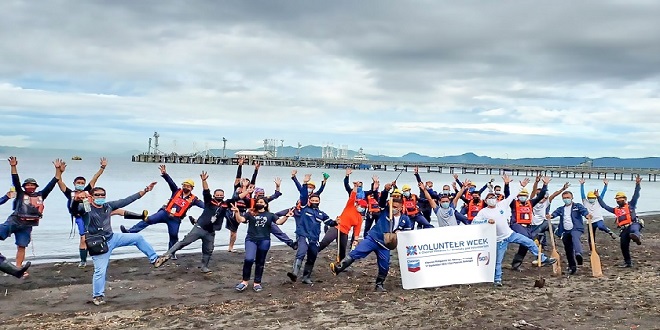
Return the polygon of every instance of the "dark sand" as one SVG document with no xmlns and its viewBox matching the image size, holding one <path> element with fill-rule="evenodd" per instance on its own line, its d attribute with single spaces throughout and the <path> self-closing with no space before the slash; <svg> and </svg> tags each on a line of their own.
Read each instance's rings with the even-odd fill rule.
<svg viewBox="0 0 660 330">
<path fill-rule="evenodd" d="M 281 246 L 270 251 L 264 277 L 264 291 L 256 293 L 249 289 L 239 294 L 232 289 L 240 281 L 243 253 L 215 252 L 212 262 L 213 274 L 203 275 L 198 270 L 199 254 L 182 255 L 158 269 L 153 269 L 146 258 L 112 261 L 109 268 L 106 295 L 107 304 L 99 307 L 90 303 L 93 266 L 80 271 L 74 263 L 36 265 L 30 269 L 31 277 L 19 280 L 9 276 L 0 276 L 0 313 L 3 329 L 94 329 L 153 328 L 164 329 L 187 328 L 226 328 L 238 326 L 245 328 L 282 329 L 310 328 L 317 329 L 407 328 L 516 329 L 660 329 L 660 262 L 657 251 L 660 247 L 660 216 L 646 216 L 643 246 L 631 245 L 635 268 L 621 269 L 616 267 L 622 260 L 618 243 L 600 231 L 597 241 L 605 278 L 592 278 L 587 252 L 584 264 L 575 276 L 551 277 L 551 266 L 541 269 L 547 285 L 541 290 L 532 287 L 540 272 L 529 264 L 533 258 L 528 254 L 525 269 L 520 272 L 510 270 L 508 265 L 518 245 L 512 245 L 505 260 L 504 287 L 497 289 L 489 283 L 407 291 L 401 288 L 397 258 L 393 255 L 390 275 L 386 282 L 387 294 L 373 293 L 376 268 L 374 255 L 355 263 L 352 271 L 334 277 L 327 266 L 333 257 L 334 244 L 319 256 L 314 273 L 315 284 L 311 286 L 290 282 L 286 276 L 293 259 L 293 251 Z M 558 249 L 563 257 L 563 246 Z M 522 319 L 529 325 L 520 325 Z"/>
</svg>

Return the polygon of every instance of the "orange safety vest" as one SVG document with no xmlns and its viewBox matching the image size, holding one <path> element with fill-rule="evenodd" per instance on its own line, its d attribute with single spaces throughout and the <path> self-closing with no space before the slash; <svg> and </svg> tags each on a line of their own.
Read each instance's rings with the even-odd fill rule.
<svg viewBox="0 0 660 330">
<path fill-rule="evenodd" d="M 27 221 L 38 221 L 42 218 L 43 214 L 44 206 L 42 196 L 32 196 L 24 195 L 23 203 L 19 204 L 16 211 L 16 215 L 20 220 Z"/>
<path fill-rule="evenodd" d="M 381 210 L 377 200 L 371 195 L 367 195 L 368 212 L 373 213 L 379 213 Z"/>
<path fill-rule="evenodd" d="M 412 193 L 410 198 L 403 197 L 403 206 L 405 214 L 409 216 L 415 216 L 419 211 L 417 205 L 417 196 L 413 194 Z"/>
<path fill-rule="evenodd" d="M 470 200 L 467 206 L 467 215 L 466 215 L 469 222 L 471 222 L 476 216 L 481 209 L 483 209 L 484 205 L 484 202 L 485 201 L 481 200 L 475 204 L 474 200 Z"/>
<path fill-rule="evenodd" d="M 617 227 L 620 227 L 628 225 L 632 223 L 632 218 L 630 210 L 629 204 L 626 203 L 623 207 L 617 207 L 614 209 L 614 213 L 616 217 L 616 219 Z"/>
<path fill-rule="evenodd" d="M 517 224 L 522 224 L 527 225 L 531 224 L 533 215 L 533 208 L 529 202 L 526 202 L 526 205 L 524 205 L 517 200 L 515 201 L 516 221 Z M 566 216 L 568 215 L 563 215 Z"/>
<path fill-rule="evenodd" d="M 184 198 L 183 196 L 183 192 L 180 188 L 175 194 L 169 201 L 165 208 L 165 209 L 171 216 L 179 218 L 183 217 L 186 213 L 189 208 L 193 205 L 191 202 L 195 200 L 196 196 L 191 193 L 188 197 Z"/>
<path fill-rule="evenodd" d="M 496 194 L 498 202 L 504 200 L 505 198 L 503 194 Z"/>
</svg>

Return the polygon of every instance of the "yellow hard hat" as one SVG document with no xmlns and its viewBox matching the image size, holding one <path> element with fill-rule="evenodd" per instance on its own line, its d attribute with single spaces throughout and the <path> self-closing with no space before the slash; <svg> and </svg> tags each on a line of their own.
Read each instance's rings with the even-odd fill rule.
<svg viewBox="0 0 660 330">
<path fill-rule="evenodd" d="M 597 198 L 596 194 L 592 191 L 590 191 L 589 193 L 588 191 L 587 198 Z"/>
<path fill-rule="evenodd" d="M 316 187 L 315 183 L 312 181 L 310 181 L 306 183 L 308 184 L 306 185 Z"/>
<path fill-rule="evenodd" d="M 183 181 L 182 184 L 186 184 L 191 186 L 194 187 L 194 185 L 195 185 L 193 180 L 191 179 L 187 179 Z"/>
<path fill-rule="evenodd" d="M 521 196 L 519 195 L 524 195 L 528 196 L 529 194 L 527 190 L 525 189 L 523 189 L 523 191 L 522 189 L 518 195 Z"/>
<path fill-rule="evenodd" d="M 622 198 L 627 198 L 626 194 L 623 192 L 617 192 L 615 196 L 615 199 Z"/>
<path fill-rule="evenodd" d="M 405 191 L 411 190 L 411 186 L 407 184 L 405 184 L 402 186 L 402 190 Z"/>
<path fill-rule="evenodd" d="M 402 191 L 398 189 L 395 189 L 392 193 L 391 195 L 402 195 Z"/>
</svg>

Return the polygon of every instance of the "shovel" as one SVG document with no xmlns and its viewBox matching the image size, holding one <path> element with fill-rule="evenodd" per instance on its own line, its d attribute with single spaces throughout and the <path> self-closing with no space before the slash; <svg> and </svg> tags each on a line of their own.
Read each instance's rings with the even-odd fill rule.
<svg viewBox="0 0 660 330">
<path fill-rule="evenodd" d="M 560 256 L 556 248 L 553 225 L 551 221 L 552 220 L 547 220 L 549 225 L 549 235 L 551 239 L 552 248 L 551 257 L 557 260 L 553 265 L 553 275 L 556 276 L 561 276 L 562 274 Z"/>
<path fill-rule="evenodd" d="M 536 281 L 535 279 L 534 287 L 537 288 L 543 288 L 545 284 L 545 280 L 542 276 L 541 273 L 542 261 L 541 263 L 542 247 L 541 242 L 537 240 L 538 246 L 538 253 L 537 266 L 539 270 L 539 277 Z"/>
</svg>

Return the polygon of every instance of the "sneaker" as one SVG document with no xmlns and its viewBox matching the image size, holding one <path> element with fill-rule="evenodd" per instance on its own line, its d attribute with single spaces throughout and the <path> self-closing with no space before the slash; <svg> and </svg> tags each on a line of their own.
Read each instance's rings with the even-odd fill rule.
<svg viewBox="0 0 660 330">
<path fill-rule="evenodd" d="M 557 260 L 553 258 L 549 257 L 547 258 L 546 259 L 546 260 L 542 262 L 543 267 L 544 266 L 548 265 L 552 265 L 552 264 L 556 263 Z"/>
<path fill-rule="evenodd" d="M 567 272 L 568 270 L 569 275 L 572 275 L 576 274 L 577 270 L 577 267 L 571 268 L 572 267 L 568 267 Z"/>
<path fill-rule="evenodd" d="M 124 233 L 128 233 L 128 230 L 124 227 L 126 226 L 122 225 L 120 227 L 121 232 Z"/>
<path fill-rule="evenodd" d="M 514 263 L 513 261 L 511 265 L 512 269 L 513 270 L 520 270 L 521 264 L 522 266 L 522 261 L 515 261 Z"/>
<path fill-rule="evenodd" d="M 538 259 L 536 259 L 531 262 L 531 263 L 534 267 L 538 267 Z"/>
<path fill-rule="evenodd" d="M 86 262 L 82 261 L 80 263 L 79 261 L 78 268 L 85 268 L 86 266 Z"/>
<path fill-rule="evenodd" d="M 201 272 L 207 274 L 212 272 L 208 267 L 204 266 L 201 268 Z"/>
<path fill-rule="evenodd" d="M 377 285 L 376 283 L 375 290 L 377 292 L 387 292 L 387 290 L 385 289 L 383 284 L 382 283 L 378 283 Z"/>
<path fill-rule="evenodd" d="M 309 285 L 313 284 L 313 282 L 309 276 L 305 276 L 305 278 L 304 276 L 301 282 L 304 284 L 309 284 Z"/>
<path fill-rule="evenodd" d="M 235 290 L 239 292 L 240 292 L 244 291 L 247 287 L 247 285 L 241 282 L 242 283 L 240 283 L 235 286 Z"/>
<path fill-rule="evenodd" d="M 172 254 L 170 258 L 170 259 L 174 260 L 178 260 L 178 256 L 177 258 L 176 254 Z"/>
<path fill-rule="evenodd" d="M 609 234 L 613 240 L 616 240 L 617 238 L 614 232 L 612 231 L 610 231 Z"/>
<path fill-rule="evenodd" d="M 583 265 L 583 258 L 580 254 L 576 254 L 575 256 L 576 262 L 577 260 L 577 265 Z"/>
<path fill-rule="evenodd" d="M 97 306 L 101 306 L 100 305 L 106 304 L 106 301 L 105 301 L 103 296 L 97 296 L 92 299 L 92 303 Z"/>
<path fill-rule="evenodd" d="M 632 265 L 632 263 L 624 263 L 619 265 L 618 264 L 618 268 L 630 268 L 634 267 Z"/>
<path fill-rule="evenodd" d="M 253 286 L 253 290 L 256 292 L 261 292 L 263 289 L 261 285 L 259 284 L 254 284 Z"/>
<path fill-rule="evenodd" d="M 161 266 L 163 264 L 170 259 L 170 256 L 168 255 L 164 255 L 159 257 L 158 257 L 154 264 L 153 264 L 155 268 L 157 268 Z"/>
<path fill-rule="evenodd" d="M 498 280 L 494 281 L 494 286 L 497 287 L 501 287 L 503 286 L 502 281 Z"/>
<path fill-rule="evenodd" d="M 637 245 L 641 245 L 642 244 L 640 235 L 633 233 L 630 234 L 630 239 L 636 243 Z"/>
</svg>

